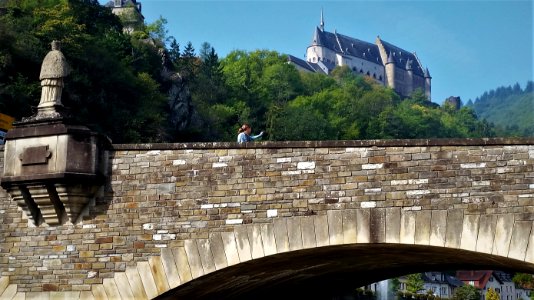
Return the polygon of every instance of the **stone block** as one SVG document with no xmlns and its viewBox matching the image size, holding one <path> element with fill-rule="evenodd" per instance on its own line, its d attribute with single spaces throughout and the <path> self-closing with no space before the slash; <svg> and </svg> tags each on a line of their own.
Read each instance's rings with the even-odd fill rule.
<svg viewBox="0 0 534 300">
<path fill-rule="evenodd" d="M 289 248 L 292 252 L 294 250 L 298 250 L 302 249 L 303 245 L 302 236 L 302 231 L 300 222 L 300 218 L 291 218 L 287 219 L 287 228 L 289 244 Z"/>
<path fill-rule="evenodd" d="M 170 289 L 169 286 L 165 271 L 162 263 L 162 259 L 161 256 L 153 256 L 148 259 L 151 272 L 155 282 L 158 293 L 158 294 L 162 294 L 163 293 Z"/>
<path fill-rule="evenodd" d="M 158 291 L 155 280 L 153 276 L 149 262 L 138 262 L 137 265 L 137 271 L 140 277 L 142 283 L 142 287 L 143 287 L 146 294 L 149 299 L 153 299 L 154 298 L 158 295 Z M 130 279 L 130 276 L 127 277 Z M 116 298 L 111 298 L 114 299 Z"/>
<path fill-rule="evenodd" d="M 274 226 L 271 224 L 262 224 L 260 225 L 261 233 L 261 238 L 263 245 L 264 256 L 270 255 L 273 255 L 277 253 L 275 237 L 274 232 Z"/>
<path fill-rule="evenodd" d="M 460 248 L 465 250 L 476 251 L 477 240 L 479 229 L 480 215 L 474 215 L 470 214 L 468 215 L 464 215 L 461 237 Z"/>
<path fill-rule="evenodd" d="M 509 251 L 510 242 L 512 235 L 512 230 L 514 227 L 514 215 L 509 214 L 505 215 L 499 215 L 497 219 L 496 227 L 495 232 L 495 237 L 492 252 L 492 254 L 503 256 L 507 256 Z"/>
<path fill-rule="evenodd" d="M 527 238 L 531 234 L 534 222 L 532 221 L 515 221 L 511 239 L 508 257 L 515 259 L 524 261 L 526 257 L 528 242 L 529 242 Z"/>
<path fill-rule="evenodd" d="M 328 223 L 329 245 L 338 245 L 343 244 L 343 212 L 340 210 L 328 210 L 327 213 Z"/>
</svg>

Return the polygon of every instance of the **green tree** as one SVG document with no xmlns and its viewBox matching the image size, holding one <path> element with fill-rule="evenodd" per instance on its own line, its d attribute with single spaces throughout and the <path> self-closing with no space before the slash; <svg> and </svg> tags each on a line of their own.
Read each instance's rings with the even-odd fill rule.
<svg viewBox="0 0 534 300">
<path fill-rule="evenodd" d="M 407 291 L 412 293 L 415 294 L 420 291 L 423 290 L 424 286 L 424 281 L 423 281 L 421 273 L 413 273 L 415 274 L 411 274 L 407 275 L 407 279 L 406 286 Z"/>
<path fill-rule="evenodd" d="M 453 295 L 453 299 L 456 300 L 480 300 L 481 295 L 479 289 L 478 289 L 471 285 L 463 285 L 465 286 L 458 287 L 455 291 Z"/>
<path fill-rule="evenodd" d="M 515 273 L 512 279 L 513 282 L 517 285 L 523 288 L 530 289 L 534 289 L 534 275 L 525 273 Z"/>
<path fill-rule="evenodd" d="M 0 108 L 2 112 L 18 118 L 30 116 L 39 99 L 40 89 L 38 76 L 43 58 L 50 49 L 50 43 L 54 38 L 62 43 L 62 50 L 72 69 L 71 74 L 66 80 L 62 98 L 63 103 L 77 120 L 111 137 L 114 142 L 139 142 L 143 140 L 161 141 L 165 136 L 161 133 L 165 125 L 166 111 L 164 104 L 164 93 L 160 91 L 159 76 L 161 68 L 161 59 L 156 45 L 162 41 L 141 41 L 122 32 L 122 26 L 118 17 L 112 14 L 109 9 L 92 0 L 54 0 L 44 1 L 22 0 L 10 0 L 3 2 L 5 8 L 0 16 L 0 41 L 9 40 L 9 43 L 0 43 L 0 80 Z M 142 113 L 149 106 L 159 110 Z"/>
<path fill-rule="evenodd" d="M 500 300 L 500 296 L 493 288 L 489 288 L 486 294 L 485 300 Z"/>
</svg>

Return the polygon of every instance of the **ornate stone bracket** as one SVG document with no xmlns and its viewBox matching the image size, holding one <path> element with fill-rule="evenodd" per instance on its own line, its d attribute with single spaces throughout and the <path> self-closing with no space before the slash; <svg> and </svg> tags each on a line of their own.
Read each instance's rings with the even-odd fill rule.
<svg viewBox="0 0 534 300">
<path fill-rule="evenodd" d="M 91 203 L 100 187 L 105 183 L 107 158 L 105 149 L 109 148 L 110 140 L 91 131 L 85 126 L 74 124 L 66 114 L 66 110 L 61 102 L 63 79 L 69 72 L 69 68 L 57 42 L 53 42 L 52 49 L 45 58 L 41 70 L 42 94 L 36 115 L 16 123 L 6 136 L 4 173 L 0 184 L 6 190 L 32 223 L 38 226 L 44 223 L 54 226 L 68 222 L 75 223 L 84 209 Z"/>
</svg>

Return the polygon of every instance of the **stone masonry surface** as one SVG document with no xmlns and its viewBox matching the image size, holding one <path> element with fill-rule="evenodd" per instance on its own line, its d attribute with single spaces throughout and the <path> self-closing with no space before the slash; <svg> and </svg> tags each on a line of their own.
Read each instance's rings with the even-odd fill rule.
<svg viewBox="0 0 534 300">
<path fill-rule="evenodd" d="M 111 173 L 103 193 L 81 223 L 49 227 L 32 225 L 4 191 L 0 189 L 1 246 L 0 268 L 1 276 L 8 276 L 21 292 L 61 291 L 89 291 L 92 284 L 98 284 L 131 266 L 160 254 L 161 249 L 183 246 L 186 239 L 205 239 L 213 232 L 231 231 L 237 225 L 255 223 L 272 223 L 273 219 L 297 216 L 326 215 L 327 211 L 349 209 L 375 209 L 398 207 L 404 210 L 463 210 L 464 214 L 483 215 L 515 214 L 516 220 L 534 221 L 534 139 L 493 139 L 467 140 L 421 140 L 257 143 L 242 146 L 232 143 L 115 145 L 109 153 Z M 3 146 L 0 148 L 0 169 L 3 165 Z"/>
</svg>

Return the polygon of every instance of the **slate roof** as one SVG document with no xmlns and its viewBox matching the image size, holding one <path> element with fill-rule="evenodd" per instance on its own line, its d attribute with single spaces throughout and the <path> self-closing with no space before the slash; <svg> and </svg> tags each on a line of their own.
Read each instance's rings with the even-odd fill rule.
<svg viewBox="0 0 534 300">
<path fill-rule="evenodd" d="M 384 41 L 385 40 L 381 40 L 382 43 L 388 56 L 388 61 L 392 59 L 397 67 L 406 70 L 408 65 L 410 65 L 407 61 L 411 61 L 411 66 L 413 73 L 423 77 L 425 76 L 425 70 L 424 70 L 415 54 L 412 53 L 401 48 Z"/>
<path fill-rule="evenodd" d="M 457 287 L 463 285 L 463 282 L 452 276 L 443 273 L 443 279 L 443 281 L 441 275 L 442 273 L 438 272 L 424 272 L 426 273 L 422 273 L 422 278 L 425 282 L 430 283 L 434 283 L 447 284 L 451 286 Z"/>
<path fill-rule="evenodd" d="M 337 32 L 334 33 L 323 31 L 317 27 L 314 34 L 313 45 L 319 45 L 334 51 L 339 54 L 343 55 L 347 55 L 360 58 L 371 62 L 383 65 L 377 45 L 363 41 L 337 33 Z"/>
<path fill-rule="evenodd" d="M 311 72 L 316 72 L 327 73 L 316 63 L 312 63 L 301 59 L 291 55 L 288 55 L 288 62 L 290 62 Z M 328 70 L 332 70 L 335 66 L 334 64 L 326 63 L 328 62 L 323 62 L 328 69 Z"/>
<path fill-rule="evenodd" d="M 306 61 L 291 55 L 288 55 L 288 61 L 293 63 L 298 66 L 303 68 L 311 72 L 315 72 L 315 69 Z"/>
</svg>

